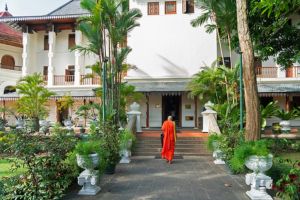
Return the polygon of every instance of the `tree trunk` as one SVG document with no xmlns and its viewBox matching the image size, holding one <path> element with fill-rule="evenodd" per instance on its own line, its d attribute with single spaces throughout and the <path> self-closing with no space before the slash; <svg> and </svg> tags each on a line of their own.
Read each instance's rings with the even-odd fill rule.
<svg viewBox="0 0 300 200">
<path fill-rule="evenodd" d="M 247 0 L 236 0 L 237 14 L 237 21 L 239 41 L 240 47 L 243 54 L 243 75 L 244 89 L 245 99 L 246 115 L 245 138 L 246 141 L 251 141 L 259 139 L 261 127 L 260 122 L 259 101 L 258 96 L 256 76 L 254 66 L 254 56 L 253 49 L 251 41 L 249 29 L 247 15 Z"/>
</svg>

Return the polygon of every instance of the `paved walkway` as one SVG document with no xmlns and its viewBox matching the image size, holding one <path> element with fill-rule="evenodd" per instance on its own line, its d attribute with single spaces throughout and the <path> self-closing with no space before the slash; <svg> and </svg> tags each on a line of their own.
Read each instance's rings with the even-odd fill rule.
<svg viewBox="0 0 300 200">
<path fill-rule="evenodd" d="M 148 200 L 152 199 L 163 200 L 245 200 L 249 199 L 245 195 L 245 191 L 250 188 L 245 185 L 243 176 L 231 175 L 225 170 L 224 166 L 213 165 L 211 157 L 186 157 L 174 161 L 173 165 L 168 165 L 164 160 L 147 157 L 133 157 L 131 164 L 118 164 L 115 175 L 104 175 L 101 181 L 100 185 L 102 189 L 98 195 L 92 197 L 82 196 L 78 196 L 79 187 L 75 186 L 64 199 L 81 200 Z"/>
</svg>

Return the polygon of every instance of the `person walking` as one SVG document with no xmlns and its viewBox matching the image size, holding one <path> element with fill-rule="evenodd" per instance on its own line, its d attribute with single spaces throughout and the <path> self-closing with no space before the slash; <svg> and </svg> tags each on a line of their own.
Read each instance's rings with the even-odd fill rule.
<svg viewBox="0 0 300 200">
<path fill-rule="evenodd" d="M 176 139 L 175 123 L 172 120 L 172 116 L 168 116 L 168 119 L 165 121 L 164 122 L 162 126 L 162 130 L 164 134 L 163 141 L 163 145 L 161 153 L 162 158 L 167 160 L 168 163 L 171 164 L 174 156 L 175 145 Z"/>
</svg>

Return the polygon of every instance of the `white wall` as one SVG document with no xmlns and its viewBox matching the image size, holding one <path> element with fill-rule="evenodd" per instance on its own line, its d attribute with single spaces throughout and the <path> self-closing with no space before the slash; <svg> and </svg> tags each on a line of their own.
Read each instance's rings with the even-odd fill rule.
<svg viewBox="0 0 300 200">
<path fill-rule="evenodd" d="M 162 123 L 162 98 L 161 94 L 157 94 L 153 93 L 149 96 L 149 126 L 152 127 L 161 127 Z"/>
<path fill-rule="evenodd" d="M 10 46 L 11 45 L 0 44 L 0 62 L 2 58 L 5 55 L 9 55 L 13 57 L 15 61 L 15 65 L 18 66 L 22 66 L 22 48 L 18 47 Z"/>
<path fill-rule="evenodd" d="M 182 121 L 182 127 L 194 127 L 195 123 L 195 106 L 194 99 L 188 98 L 187 95 L 182 95 L 182 106 L 181 104 L 182 110 L 182 117 L 181 115 Z M 193 116 L 193 120 L 188 121 L 184 118 L 187 116 Z M 185 106 L 186 105 L 191 105 L 191 107 L 190 109 L 186 109 Z"/>
<path fill-rule="evenodd" d="M 130 0 L 130 8 L 139 8 L 144 16 L 139 21 L 141 27 L 136 27 L 128 36 L 128 45 L 133 49 L 131 53 L 128 57 L 128 63 L 135 65 L 137 69 L 128 71 L 128 77 L 189 77 L 198 72 L 202 66 L 210 65 L 216 59 L 217 55 L 216 38 L 215 33 L 209 34 L 205 32 L 203 27 L 193 28 L 190 23 L 192 19 L 193 19 L 200 15 L 200 10 L 195 8 L 195 14 L 182 14 L 182 7 L 181 0 L 177 0 L 177 14 L 172 14 L 166 15 L 164 9 L 165 6 L 164 1 L 159 0 L 160 6 L 160 15 L 147 15 L 147 0 Z"/>
</svg>

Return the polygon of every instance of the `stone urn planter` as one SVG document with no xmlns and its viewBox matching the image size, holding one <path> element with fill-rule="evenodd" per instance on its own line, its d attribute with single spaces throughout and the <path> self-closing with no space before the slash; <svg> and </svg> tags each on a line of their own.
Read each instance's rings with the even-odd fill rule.
<svg viewBox="0 0 300 200">
<path fill-rule="evenodd" d="M 281 120 L 279 124 L 281 127 L 281 131 L 284 133 L 289 133 L 291 130 L 291 125 L 290 120 L 282 120 L 282 122 Z"/>
<path fill-rule="evenodd" d="M 217 141 L 215 141 L 212 143 L 214 151 L 213 152 L 213 157 L 215 158 L 214 163 L 218 165 L 221 164 L 225 164 L 225 161 L 223 159 L 224 155 L 222 151 L 219 148 L 219 142 Z"/>
<path fill-rule="evenodd" d="M 86 169 L 82 172 L 81 172 L 78 178 L 78 185 L 83 186 L 81 190 L 80 190 L 78 194 L 81 195 L 95 195 L 102 189 L 97 185 L 98 177 L 98 170 L 94 170 L 98 165 L 99 167 L 99 157 L 97 153 L 93 153 L 95 154 L 90 154 L 87 156 L 83 156 L 78 154 L 76 155 L 77 159 L 77 163 L 80 168 Z"/>
<path fill-rule="evenodd" d="M 120 153 L 121 159 L 119 163 L 125 163 L 127 164 L 131 162 L 130 155 L 131 157 L 131 149 L 132 145 L 132 141 L 130 138 L 129 142 L 128 140 L 126 145 L 123 145 L 123 146 L 120 151 Z"/>
<path fill-rule="evenodd" d="M 16 129 L 23 129 L 24 127 L 24 120 L 20 118 L 19 117 L 16 121 Z"/>
<path fill-rule="evenodd" d="M 270 154 L 267 156 L 249 156 L 245 161 L 245 166 L 254 172 L 246 174 L 246 183 L 247 185 L 251 185 L 251 190 L 246 192 L 250 199 L 255 200 L 261 199 L 266 200 L 272 200 L 271 196 L 267 194 L 266 189 L 271 189 L 273 180 L 268 176 L 264 174 L 267 171 L 272 167 L 273 156 Z"/>
<path fill-rule="evenodd" d="M 64 123 L 63 121 L 65 128 L 66 126 L 66 129 L 70 131 L 73 130 L 72 125 L 73 127 L 72 121 L 69 119 L 65 120 L 64 119 Z"/>
</svg>

